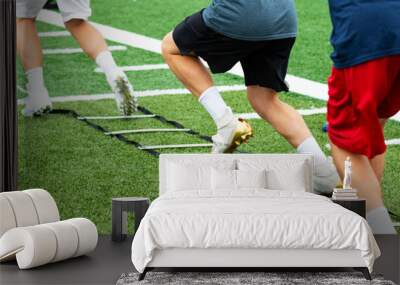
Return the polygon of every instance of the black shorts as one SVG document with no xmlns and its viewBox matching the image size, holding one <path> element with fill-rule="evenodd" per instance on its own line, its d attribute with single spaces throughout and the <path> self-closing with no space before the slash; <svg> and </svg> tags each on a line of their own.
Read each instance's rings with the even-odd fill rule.
<svg viewBox="0 0 400 285">
<path fill-rule="evenodd" d="M 202 10 L 188 17 L 173 30 L 173 38 L 182 55 L 197 56 L 205 60 L 208 64 L 212 73 L 223 73 L 229 71 L 237 62 L 241 63 L 244 73 L 246 86 L 251 86 L 256 85 L 272 89 L 277 92 L 284 91 L 288 91 L 288 87 L 285 81 L 290 53 L 295 42 L 295 38 L 289 38 L 276 40 L 260 41 L 246 41 L 231 38 L 218 33 L 206 26 L 202 16 Z"/>
</svg>

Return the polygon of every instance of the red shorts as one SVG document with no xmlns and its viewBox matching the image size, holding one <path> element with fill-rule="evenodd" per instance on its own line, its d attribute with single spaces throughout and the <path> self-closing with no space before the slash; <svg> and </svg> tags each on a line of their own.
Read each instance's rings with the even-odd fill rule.
<svg viewBox="0 0 400 285">
<path fill-rule="evenodd" d="M 364 155 L 371 159 L 376 156 L 385 152 L 386 148 L 383 131 L 381 127 L 379 119 L 389 118 L 396 114 L 400 109 L 400 55 L 381 58 L 366 62 L 362 64 L 347 68 L 341 69 L 332 68 L 332 73 L 328 81 L 329 89 L 328 111 L 329 137 L 332 143 L 339 147 L 350 152 Z"/>
</svg>

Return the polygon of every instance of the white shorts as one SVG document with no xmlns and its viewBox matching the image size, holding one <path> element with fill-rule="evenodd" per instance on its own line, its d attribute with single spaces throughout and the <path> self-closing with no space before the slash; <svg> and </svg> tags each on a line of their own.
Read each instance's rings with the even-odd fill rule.
<svg viewBox="0 0 400 285">
<path fill-rule="evenodd" d="M 57 0 L 57 4 L 61 12 L 62 17 L 64 22 L 67 22 L 72 19 L 80 19 L 87 20 L 91 15 L 90 0 Z M 48 0 L 16 0 L 16 14 L 17 18 L 36 18 L 41 10 L 44 6 Z"/>
</svg>

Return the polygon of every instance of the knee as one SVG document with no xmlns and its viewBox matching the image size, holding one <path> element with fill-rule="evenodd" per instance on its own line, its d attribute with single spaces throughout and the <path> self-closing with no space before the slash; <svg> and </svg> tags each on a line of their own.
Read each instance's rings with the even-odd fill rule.
<svg viewBox="0 0 400 285">
<path fill-rule="evenodd" d="M 85 20 L 81 19 L 72 19 L 66 22 L 65 23 L 66 28 L 69 30 L 78 28 L 82 26 L 85 22 Z"/>
<path fill-rule="evenodd" d="M 247 96 L 249 101 L 253 103 L 259 102 L 263 102 L 265 108 L 273 107 L 276 104 L 280 102 L 278 94 L 274 90 L 267 88 L 259 86 L 248 86 L 247 89 Z"/>
<path fill-rule="evenodd" d="M 170 32 L 163 38 L 161 46 L 162 56 L 163 54 L 164 59 L 168 58 L 168 56 L 175 53 L 177 49 L 177 48 L 172 36 L 172 32 Z"/>
</svg>

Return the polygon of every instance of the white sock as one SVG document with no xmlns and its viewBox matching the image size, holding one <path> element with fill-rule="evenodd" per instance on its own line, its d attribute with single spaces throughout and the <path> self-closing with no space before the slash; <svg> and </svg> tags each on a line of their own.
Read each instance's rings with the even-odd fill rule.
<svg viewBox="0 0 400 285">
<path fill-rule="evenodd" d="M 396 231 L 394 227 L 390 217 L 388 211 L 385 207 L 380 207 L 372 210 L 367 213 L 367 220 L 374 234 L 396 234 Z"/>
<path fill-rule="evenodd" d="M 214 121 L 218 124 L 218 121 L 222 118 L 229 107 L 227 106 L 216 87 L 211 87 L 202 93 L 203 94 L 199 97 L 199 101 L 204 107 L 210 115 Z"/>
<path fill-rule="evenodd" d="M 95 60 L 96 63 L 99 67 L 105 74 L 108 81 L 112 88 L 114 88 L 113 83 L 116 80 L 118 76 L 124 76 L 124 74 L 121 70 L 117 65 L 110 51 L 106 50 L 98 54 L 98 55 Z"/>
<path fill-rule="evenodd" d="M 327 159 L 321 148 L 318 143 L 315 139 L 314 137 L 309 137 L 300 144 L 297 148 L 297 152 L 301 154 L 310 153 L 313 155 L 314 159 L 314 163 L 315 169 L 318 169 L 318 165 L 319 166 L 326 164 L 328 160 Z"/>
<path fill-rule="evenodd" d="M 43 68 L 41 67 L 37 67 L 26 71 L 27 81 L 28 81 L 27 88 L 28 86 L 28 91 L 33 91 L 29 93 L 35 94 L 39 94 L 43 92 L 40 91 L 46 90 L 45 86 L 43 74 Z"/>
</svg>

